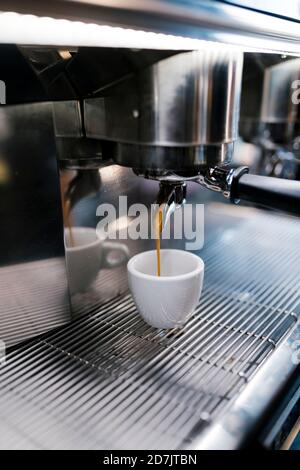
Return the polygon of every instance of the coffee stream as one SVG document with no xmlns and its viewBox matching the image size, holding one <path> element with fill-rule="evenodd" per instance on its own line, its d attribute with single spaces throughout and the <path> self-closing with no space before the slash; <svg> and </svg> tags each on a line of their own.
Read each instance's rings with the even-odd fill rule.
<svg viewBox="0 0 300 470">
<path fill-rule="evenodd" d="M 156 221 L 157 227 L 156 234 L 156 243 L 157 263 L 157 276 L 160 276 L 161 274 L 161 262 L 160 251 L 161 239 L 160 239 L 162 231 L 162 210 L 160 207 L 157 214 L 157 219 Z"/>
<path fill-rule="evenodd" d="M 63 210 L 63 218 L 64 224 L 66 227 L 69 233 L 69 243 L 70 247 L 74 247 L 75 245 L 72 227 L 71 204 L 70 198 L 67 196 L 67 192 L 68 184 L 65 178 L 61 174 L 61 180 L 60 178 L 61 186 L 61 194 Z"/>
<path fill-rule="evenodd" d="M 69 233 L 69 241 L 70 247 L 74 247 L 75 245 L 72 227 L 72 223 L 71 208 L 70 199 L 65 199 L 63 205 L 64 203 L 65 222 L 66 225 Z"/>
</svg>

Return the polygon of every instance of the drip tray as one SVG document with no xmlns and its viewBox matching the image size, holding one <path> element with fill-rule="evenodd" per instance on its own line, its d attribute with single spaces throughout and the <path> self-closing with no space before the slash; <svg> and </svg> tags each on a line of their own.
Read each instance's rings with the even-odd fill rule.
<svg viewBox="0 0 300 470">
<path fill-rule="evenodd" d="M 193 440 L 205 433 L 235 404 L 236 400 L 265 366 L 270 367 L 280 344 L 289 337 L 298 320 L 300 299 L 300 222 L 296 219 L 270 215 L 250 209 L 239 209 L 246 212 L 247 216 L 238 218 L 220 232 L 214 230 L 200 253 L 206 263 L 205 280 L 202 298 L 196 312 L 182 330 L 163 331 L 151 328 L 141 320 L 129 294 L 120 296 L 99 307 L 97 311 L 79 318 L 71 324 L 64 326 L 10 352 L 0 370 L 0 448 L 101 449 L 176 449 L 193 445 Z M 283 367 L 293 369 L 294 365 L 290 361 Z M 218 206 L 214 211 L 218 219 Z"/>
</svg>

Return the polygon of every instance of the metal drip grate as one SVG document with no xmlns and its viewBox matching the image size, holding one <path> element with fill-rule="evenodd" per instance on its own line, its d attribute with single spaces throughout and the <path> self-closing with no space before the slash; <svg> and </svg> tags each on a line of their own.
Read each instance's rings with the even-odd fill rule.
<svg viewBox="0 0 300 470">
<path fill-rule="evenodd" d="M 52 328 L 60 326 L 71 320 L 64 259 L 60 258 L 53 258 L 51 259 L 34 261 L 26 263 L 22 263 L 10 266 L 0 267 L 0 339 L 4 341 L 8 347 L 34 336 L 39 335 Z"/>
<path fill-rule="evenodd" d="M 195 432 L 199 433 L 228 407 L 262 364 L 271 358 L 273 351 L 291 329 L 298 317 L 300 300 L 300 221 L 255 212 L 252 216 L 212 237 L 201 254 L 206 263 L 204 292 L 197 310 L 183 330 L 164 331 L 151 328 L 141 320 L 129 295 L 123 295 L 102 305 L 97 312 L 83 317 L 9 354 L 1 375 L 0 428 L 0 448 L 149 448 L 176 449 Z"/>
</svg>

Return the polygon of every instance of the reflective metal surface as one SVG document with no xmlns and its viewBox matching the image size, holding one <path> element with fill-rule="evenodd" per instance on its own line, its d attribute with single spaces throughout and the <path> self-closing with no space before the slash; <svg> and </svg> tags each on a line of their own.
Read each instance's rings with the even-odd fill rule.
<svg viewBox="0 0 300 470">
<path fill-rule="evenodd" d="M 195 51 L 177 54 L 159 61 L 150 67 L 144 68 L 129 78 L 98 91 L 99 98 L 84 100 L 86 133 L 88 137 L 117 142 L 114 159 L 117 163 L 144 171 L 179 170 L 183 171 L 196 170 L 199 166 L 216 164 L 231 157 L 224 149 L 225 144 L 230 144 L 237 138 L 238 126 L 239 103 L 243 57 L 241 53 L 214 48 L 207 51 Z"/>
<path fill-rule="evenodd" d="M 22 262 L 0 267 L 0 294 L 1 298 L 0 317 L 0 340 L 5 342 L 6 348 L 39 335 L 47 331 L 58 327 L 71 321 L 70 304 L 65 263 L 63 257 L 51 257 L 33 261 L 26 260 L 25 254 Z"/>
<path fill-rule="evenodd" d="M 160 213 L 162 218 L 161 221 L 163 229 L 173 213 L 185 203 L 186 199 L 186 194 L 187 188 L 185 182 L 170 182 L 163 180 L 159 186 L 159 191 L 156 200 L 156 210 L 155 208 L 153 219 L 157 221 Z"/>
<path fill-rule="evenodd" d="M 298 87 L 300 59 L 289 58 L 275 54 L 268 55 L 264 54 L 246 55 L 245 66 L 243 73 L 243 89 L 241 103 L 241 111 L 240 134 L 246 141 L 255 142 L 259 142 L 265 146 L 269 146 L 273 143 L 288 146 L 293 150 L 293 141 L 299 134 L 299 116 Z M 256 87 L 252 87 L 255 80 Z"/>
<path fill-rule="evenodd" d="M 196 312 L 182 330 L 161 331 L 151 328 L 142 321 L 129 295 L 121 295 L 87 313 L 73 323 L 10 353 L 1 369 L 0 394 L 0 448 L 171 449 L 202 446 L 206 448 L 235 448 L 249 433 L 266 405 L 271 403 L 278 389 L 297 366 L 291 355 L 294 342 L 299 340 L 298 329 L 294 329 L 300 313 L 299 280 L 299 243 L 300 225 L 297 219 L 275 216 L 249 209 L 225 206 L 212 206 L 206 214 L 206 243 L 200 254 L 206 262 L 205 284 L 202 298 Z M 226 431 L 226 441 L 220 429 Z"/>
<path fill-rule="evenodd" d="M 51 103 L 0 107 L 0 216 L 1 220 L 0 241 L 0 339 L 6 342 L 7 347 L 70 321 L 69 302 L 64 254 L 62 218 L 54 133 L 53 128 Z"/>
<path fill-rule="evenodd" d="M 114 160 L 120 164 L 132 167 L 136 173 L 147 178 L 162 179 L 168 179 L 169 175 L 176 174 L 181 178 L 186 178 L 195 177 L 198 173 L 200 169 L 205 169 L 207 165 L 213 166 L 231 161 L 234 148 L 234 142 L 222 144 L 211 145 L 173 147 L 163 146 L 149 146 L 125 144 L 117 144 L 114 154 Z"/>
<path fill-rule="evenodd" d="M 283 144 L 289 144 L 292 148 L 292 141 L 299 136 L 300 128 L 300 106 L 298 102 L 298 95 L 297 91 L 300 81 L 300 59 L 293 59 L 273 66 L 266 69 L 264 75 L 263 95 L 261 111 L 261 122 L 264 123 L 264 137 L 276 143 Z"/>
<path fill-rule="evenodd" d="M 284 56 L 281 54 L 269 53 L 271 54 L 257 53 L 244 53 L 244 59 L 242 81 L 241 102 L 240 111 L 239 134 L 245 141 L 253 143 L 257 141 L 260 136 L 261 130 L 261 123 L 260 121 L 263 96 L 263 90 L 264 78 L 266 69 L 291 59 L 290 57 Z"/>
<path fill-rule="evenodd" d="M 244 62 L 241 103 L 241 113 L 239 127 L 240 136 L 247 142 L 251 142 L 256 147 L 256 153 L 260 154 L 259 160 L 255 162 L 254 158 L 249 162 L 255 172 L 263 175 L 298 180 L 300 176 L 299 150 L 300 146 L 299 135 L 300 126 L 298 96 L 300 59 L 275 54 L 246 54 Z M 236 153 L 236 160 L 243 159 L 242 154 Z"/>
<path fill-rule="evenodd" d="M 299 369 L 299 365 L 295 360 L 295 345 L 299 344 L 300 338 L 300 319 L 289 335 L 273 354 L 271 360 L 265 363 L 247 387 L 241 393 L 232 407 L 228 407 L 226 411 L 202 437 L 192 443 L 193 448 L 202 449 L 217 449 L 228 450 L 239 449 L 246 443 L 247 439 L 254 431 L 257 424 L 257 417 L 263 415 L 270 404 L 270 396 L 274 396 L 281 391 L 284 386 L 293 373 Z"/>
<path fill-rule="evenodd" d="M 299 281 L 299 220 L 251 210 L 211 206 L 207 210 L 205 247 L 199 253 L 206 262 L 204 294 L 191 320 L 180 330 L 154 330 L 142 321 L 127 290 L 126 261 L 133 254 L 154 247 L 154 240 L 96 239 L 95 228 L 105 213 L 103 203 L 118 208 L 120 195 L 127 196 L 127 204 L 144 203 L 147 207 L 156 200 L 160 182 L 138 178 L 137 174 L 171 183 L 166 195 L 169 213 L 185 200 L 201 203 L 212 197 L 191 184 L 187 196 L 182 181 L 197 178 L 202 185 L 228 196 L 234 173 L 225 165 L 231 158 L 237 133 L 243 58 L 242 49 L 278 52 L 265 60 L 253 55 L 246 104 L 251 112 L 245 116 L 263 121 L 268 135 L 261 136 L 261 127 L 252 122 L 244 130 L 250 141 L 278 152 L 277 143 L 299 148 L 298 109 L 290 104 L 289 87 L 291 78 L 299 78 L 299 59 L 290 60 L 278 53 L 300 53 L 299 24 L 212 1 L 67 1 L 39 2 L 1 1 L 1 8 L 22 12 L 26 15 L 0 13 L 0 41 L 19 47 L 5 46 L 7 79 L 7 98 L 9 103 L 52 100 L 45 103 L 0 108 L 0 214 L 1 218 L 0 315 L 0 337 L 10 348 L 4 362 L 0 357 L 0 448 L 13 448 L 170 449 L 183 448 L 238 448 L 245 443 L 280 389 L 299 366 L 293 354 L 299 341 L 300 288 Z M 117 224 L 119 233 L 131 226 L 132 217 L 126 212 L 119 212 L 109 228 Z M 15 73 L 20 68 L 10 68 L 10 61 L 25 61 L 31 74 Z M 265 87 L 251 75 L 255 61 L 262 77 L 267 66 Z M 183 248 L 184 240 L 162 241 L 168 247 Z M 104 27 L 103 23 L 135 29 L 129 30 Z M 40 335 L 19 347 L 15 343 Z M 261 116 L 258 104 L 263 95 L 264 101 Z M 79 21 L 56 21 L 52 18 L 66 18 Z M 31 12 L 48 18 L 28 16 Z M 163 32 L 162 36 L 146 31 Z"/>
<path fill-rule="evenodd" d="M 98 168 L 103 165 L 103 157 L 102 146 L 100 142 L 96 140 L 87 139 L 85 134 L 84 121 L 84 117 L 82 114 L 81 104 L 79 100 L 71 100 L 67 101 L 54 101 L 52 104 L 53 119 L 57 153 L 60 168 L 77 169 L 85 168 L 88 169 Z M 56 92 L 53 91 L 56 98 L 57 96 Z"/>
<path fill-rule="evenodd" d="M 46 20 L 47 28 L 43 28 L 45 21 L 35 17 L 11 18 L 9 28 L 5 28 L 9 20 L 4 16 L 0 37 L 0 41 L 21 44 L 56 45 L 87 46 L 118 46 L 141 47 L 144 40 L 144 47 L 149 47 L 149 38 L 143 35 L 137 35 L 135 40 L 131 37 L 130 43 L 122 38 L 116 36 L 110 31 L 91 28 L 90 24 L 121 26 L 127 28 L 131 28 L 140 32 L 149 31 L 206 40 L 240 45 L 249 50 L 261 50 L 294 53 L 300 53 L 299 41 L 300 37 L 299 26 L 297 22 L 291 21 L 227 4 L 206 0 L 162 0 L 130 1 L 118 0 L 79 1 L 54 0 L 50 2 L 42 0 L 37 3 L 29 0 L 1 0 L 1 7 L 2 11 L 12 11 L 46 17 L 52 17 Z M 62 18 L 82 22 L 83 27 L 77 27 L 65 22 L 55 22 L 51 18 Z M 19 28 L 12 28 L 12 24 L 17 24 Z M 182 49 L 188 47 L 183 43 Z"/>
</svg>

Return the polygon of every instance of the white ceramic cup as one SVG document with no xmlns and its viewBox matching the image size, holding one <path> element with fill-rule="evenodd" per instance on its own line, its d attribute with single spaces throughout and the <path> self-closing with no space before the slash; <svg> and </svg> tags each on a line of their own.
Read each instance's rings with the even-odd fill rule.
<svg viewBox="0 0 300 470">
<path fill-rule="evenodd" d="M 127 263 L 129 256 L 129 251 L 126 245 L 116 242 L 98 238 L 95 229 L 87 227 L 73 227 L 72 232 L 75 246 L 70 246 L 70 231 L 65 228 L 65 242 L 66 258 L 68 274 L 69 287 L 72 294 L 87 290 L 88 288 L 96 278 L 101 269 L 113 268 L 118 267 Z"/>
<path fill-rule="evenodd" d="M 168 249 L 163 249 L 161 252 L 161 276 L 157 276 L 157 259 L 156 250 L 148 251 L 133 256 L 129 261 L 127 265 L 129 286 L 138 310 L 145 321 L 152 326 L 165 329 L 181 327 L 193 313 L 199 301 L 203 284 L 204 272 L 204 263 L 202 259 L 196 255 L 182 250 Z"/>
</svg>

